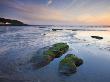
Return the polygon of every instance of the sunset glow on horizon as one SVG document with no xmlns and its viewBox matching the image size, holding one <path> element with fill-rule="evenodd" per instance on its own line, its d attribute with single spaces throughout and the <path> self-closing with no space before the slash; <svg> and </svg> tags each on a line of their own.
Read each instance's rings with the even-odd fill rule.
<svg viewBox="0 0 110 82">
<path fill-rule="evenodd" d="M 110 25 L 110 0 L 9 0 L 4 0 L 0 1 L 0 17 L 8 18 L 13 19 L 15 19 L 23 21 L 24 23 L 31 24 L 61 24 L 82 25 Z"/>
</svg>

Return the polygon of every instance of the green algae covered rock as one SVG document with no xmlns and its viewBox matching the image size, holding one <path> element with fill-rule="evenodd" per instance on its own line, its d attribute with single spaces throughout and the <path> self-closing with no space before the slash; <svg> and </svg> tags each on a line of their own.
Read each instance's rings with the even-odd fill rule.
<svg viewBox="0 0 110 82">
<path fill-rule="evenodd" d="M 68 51 L 69 47 L 66 43 L 56 43 L 58 44 L 54 44 L 49 50 L 53 52 L 54 53 L 56 58 L 60 57 L 61 55 Z"/>
<path fill-rule="evenodd" d="M 66 52 L 68 51 L 69 47 L 67 44 L 68 43 L 57 43 L 55 44 L 54 44 L 50 47 L 45 47 L 38 50 L 34 55 L 31 60 L 31 62 L 32 62 L 34 66 L 38 67 L 36 68 L 42 67 L 46 65 L 51 62 L 54 58 L 57 58 L 61 56 Z"/>
<path fill-rule="evenodd" d="M 67 58 L 72 61 L 74 62 L 77 67 L 81 65 L 82 63 L 83 65 L 83 60 L 80 58 L 79 58 L 76 56 L 72 54 L 69 54 L 64 57 Z"/>
<path fill-rule="evenodd" d="M 61 56 L 63 56 L 61 55 L 68 51 L 69 47 L 66 43 L 58 43 L 53 45 L 52 44 L 52 48 L 51 46 L 47 51 L 44 52 L 44 57 L 47 57 L 47 59 L 51 57 L 51 58 L 55 59 L 53 58 L 57 58 Z"/>
<path fill-rule="evenodd" d="M 81 65 L 82 63 L 83 65 L 83 60 L 79 58 L 72 54 L 67 54 L 67 56 L 65 56 L 65 58 L 60 61 L 59 68 L 60 73 L 69 74 L 75 73 L 77 71 L 77 67 Z"/>
</svg>

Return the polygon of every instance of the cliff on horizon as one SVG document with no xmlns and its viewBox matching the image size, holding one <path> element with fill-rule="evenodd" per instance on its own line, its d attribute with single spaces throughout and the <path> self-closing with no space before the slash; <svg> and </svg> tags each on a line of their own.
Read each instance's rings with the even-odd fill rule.
<svg viewBox="0 0 110 82">
<path fill-rule="evenodd" d="M 23 23 L 23 22 L 16 20 L 9 19 L 1 18 L 0 16 L 0 26 L 23 26 L 28 25 Z"/>
</svg>

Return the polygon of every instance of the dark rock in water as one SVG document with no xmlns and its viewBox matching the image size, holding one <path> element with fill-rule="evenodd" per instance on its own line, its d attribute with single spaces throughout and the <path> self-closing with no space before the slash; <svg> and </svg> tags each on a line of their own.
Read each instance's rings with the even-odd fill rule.
<svg viewBox="0 0 110 82">
<path fill-rule="evenodd" d="M 45 47 L 38 50 L 34 55 L 31 60 L 32 64 L 37 68 L 39 68 L 43 67 L 51 62 L 54 58 L 58 58 L 59 57 L 66 52 L 69 48 L 69 46 L 65 43 L 58 43 L 53 45 L 51 46 L 53 47 Z"/>
<path fill-rule="evenodd" d="M 56 31 L 56 29 L 52 29 L 52 31 Z"/>
<path fill-rule="evenodd" d="M 77 31 L 79 29 L 74 29 L 71 31 Z"/>
<path fill-rule="evenodd" d="M 43 27 L 38 27 L 41 28 L 47 28 L 45 27 L 41 26 Z"/>
<path fill-rule="evenodd" d="M 47 34 L 42 34 L 45 35 Z"/>
<path fill-rule="evenodd" d="M 60 61 L 59 68 L 59 72 L 65 74 L 71 74 L 76 72 L 77 71 L 77 67 L 81 65 L 82 63 L 83 65 L 83 60 L 79 58 L 72 54 L 67 54 L 69 55 L 65 56 L 65 58 Z"/>
<path fill-rule="evenodd" d="M 103 39 L 103 37 L 97 36 L 91 36 L 92 38 L 99 39 L 99 40 Z"/>
<path fill-rule="evenodd" d="M 62 30 L 64 29 L 52 29 L 52 31 Z"/>
<path fill-rule="evenodd" d="M 30 61 L 35 68 L 40 68 L 47 65 L 49 63 L 44 57 L 44 52 L 45 52 L 50 48 L 48 47 L 43 47 L 45 48 L 40 48 L 38 51 L 33 54 L 33 56 Z"/>
</svg>

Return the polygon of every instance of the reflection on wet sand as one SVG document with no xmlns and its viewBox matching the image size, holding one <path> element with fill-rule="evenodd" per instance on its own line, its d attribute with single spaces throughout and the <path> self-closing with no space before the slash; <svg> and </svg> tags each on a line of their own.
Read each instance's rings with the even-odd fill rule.
<svg viewBox="0 0 110 82">
<path fill-rule="evenodd" d="M 78 31 L 66 30 L 67 27 L 66 26 L 63 30 L 51 31 L 53 30 L 51 29 L 55 27 L 38 28 L 37 26 L 33 26 L 29 27 L 7 27 L 9 31 L 5 31 L 1 33 L 0 34 L 0 77 L 6 78 L 5 79 L 5 80 L 0 78 L 0 80 L 1 82 L 10 81 L 16 80 L 16 82 L 20 80 L 25 80 L 28 82 L 38 81 L 43 82 L 74 82 L 72 81 L 79 82 L 98 82 L 98 81 L 102 82 L 107 81 L 105 82 L 110 82 L 109 76 L 110 72 L 109 70 L 110 68 L 109 61 L 110 63 L 110 39 L 109 34 L 110 36 L 110 31 Z M 33 70 L 31 65 L 30 60 L 32 57 L 33 52 L 35 52 L 42 48 L 46 46 L 50 46 L 59 42 L 63 42 L 67 43 L 70 47 L 67 53 L 71 53 L 75 54 L 79 57 L 81 57 L 84 61 L 84 65 L 82 65 L 79 69 L 78 67 L 78 71 L 76 74 L 69 76 L 71 77 L 59 75 L 58 71 L 58 67 L 59 63 L 66 55 L 67 54 L 64 54 L 59 58 L 54 59 L 52 62 L 45 66 L 37 70 Z M 91 36 L 100 36 L 104 38 L 101 40 L 91 38 Z M 5 27 L 0 28 L 2 31 Z M 102 30 L 104 30 L 104 28 L 99 28 Z M 106 30 L 109 28 L 105 29 Z"/>
</svg>

